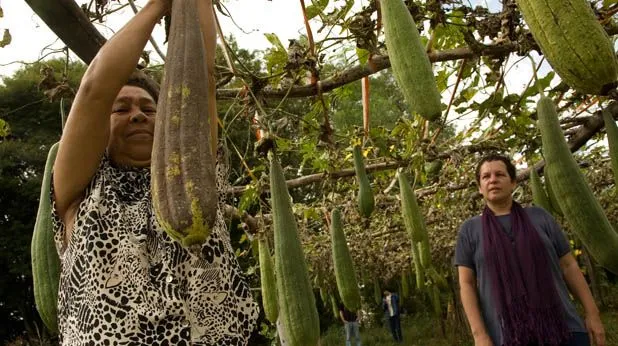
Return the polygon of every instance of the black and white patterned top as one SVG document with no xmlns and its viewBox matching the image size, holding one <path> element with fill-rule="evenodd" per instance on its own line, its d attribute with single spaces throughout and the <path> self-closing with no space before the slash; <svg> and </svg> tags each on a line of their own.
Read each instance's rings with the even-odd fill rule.
<svg viewBox="0 0 618 346">
<path fill-rule="evenodd" d="M 59 291 L 58 314 L 61 344 L 70 346 L 83 345 L 246 345 L 255 325 L 258 313 L 257 307 L 244 280 L 231 245 L 222 213 L 222 197 L 215 226 L 209 239 L 201 248 L 188 250 L 169 237 L 158 224 L 154 216 L 150 192 L 150 169 L 123 169 L 113 166 L 105 156 L 97 173 L 86 191 L 78 210 L 71 237 L 65 249 L 63 243 L 65 228 L 58 216 L 54 215 L 55 238 L 62 265 Z M 226 176 L 217 166 L 218 191 L 224 191 Z"/>
</svg>

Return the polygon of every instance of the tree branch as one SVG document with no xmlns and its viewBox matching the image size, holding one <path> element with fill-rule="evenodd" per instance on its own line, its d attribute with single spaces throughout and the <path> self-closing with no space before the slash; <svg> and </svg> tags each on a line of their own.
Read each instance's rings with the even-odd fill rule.
<svg viewBox="0 0 618 346">
<path fill-rule="evenodd" d="M 24 0 L 32 9 L 65 44 L 81 59 L 88 65 L 95 56 L 106 40 L 94 26 L 90 21 L 86 15 L 74 0 L 57 0 L 53 1 L 45 0 Z M 159 86 L 157 82 L 141 71 L 137 71 L 138 76 L 151 86 L 155 90 L 159 91 Z"/>
<path fill-rule="evenodd" d="M 604 127 L 602 113 L 598 110 L 594 115 L 587 118 L 585 122 L 568 141 L 571 152 L 575 152 L 583 146 Z M 329 173 L 327 172 L 313 174 L 293 179 L 287 180 L 286 182 L 289 189 L 298 187 L 321 181 L 325 179 L 337 179 L 347 177 L 354 176 L 356 171 L 352 168 Z M 428 161 L 439 159 L 446 159 L 455 154 L 470 154 L 475 152 L 496 151 L 503 149 L 495 146 L 479 145 L 470 145 L 436 154 L 426 153 L 425 156 Z M 434 194 L 440 189 L 444 189 L 448 191 L 455 191 L 471 187 L 475 185 L 475 181 L 461 183 L 449 183 L 445 186 L 439 185 L 434 185 L 418 189 L 415 192 L 418 198 Z M 394 169 L 408 165 L 410 161 L 388 161 L 366 166 L 367 173 Z M 618 102 L 613 102 L 608 105 L 607 110 L 613 114 L 614 118 L 618 118 Z M 246 188 L 245 186 L 235 186 L 228 190 L 228 194 L 238 195 L 242 194 Z M 530 168 L 520 172 L 517 177 L 518 182 L 524 181 L 529 178 Z M 531 167 L 540 173 L 541 173 L 545 164 L 543 160 Z"/>
<path fill-rule="evenodd" d="M 88 65 L 106 40 L 88 19 L 86 15 L 74 0 L 58 0 L 54 1 L 44 0 L 24 0 L 32 9 L 65 44 Z"/>
<path fill-rule="evenodd" d="M 325 179 L 338 179 L 346 177 L 354 176 L 355 172 L 354 168 L 349 168 L 334 172 L 326 172 L 313 174 L 285 181 L 289 190 L 290 189 L 321 181 Z M 494 146 L 484 145 L 468 145 L 442 153 L 436 154 L 426 153 L 425 156 L 427 160 L 431 161 L 437 159 L 445 159 L 450 157 L 454 154 L 467 154 L 475 152 L 498 150 L 503 149 Z M 382 162 L 366 166 L 366 171 L 370 173 L 378 171 L 389 170 L 394 169 L 408 165 L 411 161 L 405 160 L 403 161 L 392 161 Z M 239 195 L 243 193 L 247 188 L 244 186 L 235 186 L 228 189 L 228 194 Z"/>
<path fill-rule="evenodd" d="M 330 78 L 321 81 L 321 92 L 327 92 L 347 84 L 361 79 L 372 74 L 390 67 L 390 62 L 388 56 L 384 55 L 377 55 L 372 57 L 372 68 L 368 65 L 359 65 L 341 72 Z M 303 97 L 314 96 L 318 94 L 318 90 L 317 85 L 296 86 L 291 89 L 267 87 L 261 90 L 259 94 L 266 98 L 274 98 L 293 97 Z M 472 58 L 477 55 L 469 48 L 463 47 L 437 52 L 433 52 L 428 54 L 430 61 L 437 62 Z M 485 46 L 481 52 L 483 56 L 500 57 L 507 55 L 518 50 L 518 44 L 510 43 L 493 46 Z M 221 98 L 235 98 L 240 89 L 220 89 L 216 95 Z"/>
<path fill-rule="evenodd" d="M 106 40 L 88 19 L 81 9 L 74 0 L 24 0 L 33 10 L 66 45 L 86 63 L 90 63 Z M 373 69 L 366 65 L 360 65 L 353 67 L 325 80 L 321 81 L 320 86 L 322 92 L 327 92 L 390 67 L 388 56 L 372 56 Z M 260 95 L 266 98 L 302 97 L 318 95 L 318 84 L 294 87 L 290 90 L 277 88 L 267 87 L 260 91 Z M 429 57 L 432 62 L 436 62 L 471 58 L 477 54 L 467 47 L 463 47 L 444 51 L 430 53 Z M 518 45 L 511 43 L 493 46 L 483 46 L 478 53 L 485 56 L 502 57 L 518 50 Z M 236 98 L 241 89 L 218 89 L 217 98 Z M 156 83 L 152 79 L 146 78 L 152 83 Z"/>
</svg>

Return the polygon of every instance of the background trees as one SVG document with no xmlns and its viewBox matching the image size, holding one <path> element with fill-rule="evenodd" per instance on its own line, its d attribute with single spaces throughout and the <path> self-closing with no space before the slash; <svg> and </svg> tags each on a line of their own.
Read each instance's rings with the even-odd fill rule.
<svg viewBox="0 0 618 346">
<path fill-rule="evenodd" d="M 526 180 L 529 166 L 543 161 L 534 105 L 541 89 L 557 102 L 565 135 L 611 221 L 617 224 L 616 193 L 608 160 L 600 108 L 605 108 L 618 116 L 613 99 L 580 94 L 562 83 L 539 53 L 513 0 L 489 1 L 489 8 L 455 0 L 406 1 L 427 45 L 438 87 L 442 93 L 443 115 L 437 123 L 429 123 L 410 112 L 391 75 L 383 37 L 378 28 L 375 0 L 354 6 L 355 1 L 306 0 L 310 27 L 317 40 L 312 42 L 304 35 L 284 44 L 274 33 L 267 37 L 273 46 L 263 51 L 247 51 L 238 46 L 233 37 L 226 37 L 217 54 L 218 110 L 221 121 L 220 137 L 226 141 L 231 167 L 229 204 L 253 216 L 259 227 L 253 230 L 247 222 L 231 221 L 230 229 L 238 257 L 253 287 L 257 289 L 259 272 L 252 249 L 251 233 L 259 229 L 269 234 L 267 163 L 259 149 L 277 145 L 295 204 L 295 210 L 316 291 L 335 291 L 329 240 L 324 214 L 335 206 L 341 207 L 347 235 L 367 309 L 372 307 L 373 285 L 403 290 L 403 277 L 412 272 L 409 241 L 402 223 L 394 168 L 402 167 L 411 177 L 428 226 L 433 263 L 450 286 L 442 291 L 444 307 L 457 304 L 451 262 L 457 229 L 462 221 L 480 211 L 482 202 L 473 183 L 473 167 L 479 155 L 497 150 L 514 156 L 520 169 L 520 183 L 516 198 L 525 203 L 532 201 Z M 21 334 L 33 340 L 47 337 L 32 305 L 29 246 L 37 204 L 41 172 L 49 146 L 58 140 L 61 130 L 61 108 L 67 111 L 84 66 L 62 58 L 29 65 L 3 80 L 0 95 L 0 267 L 4 274 L 0 279 L 1 339 L 10 340 Z M 58 0 L 72 10 L 60 13 L 46 1 L 28 0 L 29 5 L 50 25 L 75 53 L 88 63 L 104 40 L 89 21 L 108 21 L 125 2 Z M 353 177 L 352 146 L 362 142 L 377 207 L 370 220 L 361 218 L 355 206 L 356 184 Z M 571 239 L 599 300 L 607 296 L 614 278 L 590 262 L 577 237 Z M 600 22 L 611 36 L 618 33 L 615 22 L 618 5 L 613 1 L 590 1 Z M 369 133 L 364 137 L 361 78 L 370 76 Z M 141 65 L 154 81 L 160 80 L 162 68 L 157 56 L 144 56 Z M 431 311 L 426 297 L 411 292 L 407 305 L 417 311 Z M 319 302 L 324 327 L 328 326 L 329 301 Z M 81 17 L 82 30 L 70 30 Z M 263 324 L 262 334 L 269 335 L 268 325 Z M 538 70 L 539 80 L 533 79 L 532 70 Z M 218 15 L 225 13 L 223 0 Z M 263 138 L 259 142 L 257 134 L 261 129 Z M 456 319 L 450 314 L 443 320 Z"/>
</svg>

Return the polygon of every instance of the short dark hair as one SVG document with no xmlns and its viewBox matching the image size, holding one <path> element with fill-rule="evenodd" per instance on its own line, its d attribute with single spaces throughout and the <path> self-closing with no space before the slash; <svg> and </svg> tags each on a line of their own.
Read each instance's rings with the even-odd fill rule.
<svg viewBox="0 0 618 346">
<path fill-rule="evenodd" d="M 485 156 L 481 158 L 476 167 L 475 176 L 477 183 L 480 183 L 480 173 L 481 167 L 485 162 L 501 161 L 505 164 L 507 171 L 512 181 L 516 180 L 516 168 L 509 158 L 503 155 L 494 153 Z"/>
<path fill-rule="evenodd" d="M 134 72 L 131 75 L 125 84 L 125 85 L 138 87 L 146 91 L 153 99 L 156 103 L 158 102 L 159 90 L 157 85 L 152 81 L 148 81 L 143 73 Z"/>
</svg>

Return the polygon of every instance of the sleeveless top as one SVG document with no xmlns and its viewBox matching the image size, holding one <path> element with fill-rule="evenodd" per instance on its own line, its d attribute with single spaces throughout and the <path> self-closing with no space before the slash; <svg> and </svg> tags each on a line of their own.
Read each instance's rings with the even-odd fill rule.
<svg viewBox="0 0 618 346">
<path fill-rule="evenodd" d="M 65 247 L 65 229 L 52 200 L 55 238 L 62 266 L 59 288 L 58 313 L 61 345 L 246 345 L 257 320 L 258 311 L 232 249 L 226 224 L 222 214 L 227 176 L 222 165 L 217 165 L 217 184 L 220 195 L 216 222 L 206 243 L 191 249 L 184 248 L 165 233 L 155 219 L 150 192 L 150 169 L 119 168 L 113 165 L 105 155 L 95 176 L 86 190 L 78 209 L 71 237 Z"/>
</svg>

